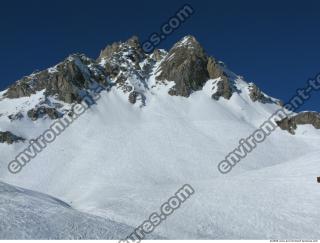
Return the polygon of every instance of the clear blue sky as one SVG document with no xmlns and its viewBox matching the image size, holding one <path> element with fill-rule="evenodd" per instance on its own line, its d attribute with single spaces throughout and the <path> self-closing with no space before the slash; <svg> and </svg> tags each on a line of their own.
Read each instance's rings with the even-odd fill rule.
<svg viewBox="0 0 320 243">
<path fill-rule="evenodd" d="M 110 42 L 126 39 L 133 35 L 139 36 L 141 40 L 145 40 L 151 33 L 159 31 L 161 25 L 171 17 L 185 3 L 189 4 L 195 9 L 195 14 L 175 32 L 161 44 L 160 48 L 169 48 L 181 37 L 188 34 L 194 35 L 204 47 L 208 53 L 225 62 L 231 70 L 243 76 L 249 81 L 254 82 L 270 95 L 286 101 L 294 94 L 296 89 L 304 86 L 307 80 L 320 72 L 320 1 L 307 0 L 303 1 L 245 1 L 212 0 L 180 1 L 171 0 L 151 1 L 113 1 L 93 0 L 89 1 L 73 0 L 38 1 L 34 0 L 22 1 L 1 1 L 0 16 L 0 26 L 1 30 L 0 41 L 0 88 L 3 89 L 16 80 L 38 69 L 43 69 L 56 64 L 70 54 L 76 52 L 84 53 L 93 58 L 97 57 L 101 49 Z M 320 93 L 314 93 L 312 99 L 305 104 L 304 110 L 319 110 Z"/>
</svg>

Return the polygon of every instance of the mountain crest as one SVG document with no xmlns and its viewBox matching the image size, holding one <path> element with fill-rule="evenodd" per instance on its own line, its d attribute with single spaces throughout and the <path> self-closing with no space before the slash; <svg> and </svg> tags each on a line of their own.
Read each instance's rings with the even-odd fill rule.
<svg viewBox="0 0 320 243">
<path fill-rule="evenodd" d="M 195 37 L 191 35 L 188 35 L 184 37 L 173 46 L 173 48 L 177 48 L 181 47 L 190 48 L 201 49 L 202 47 Z"/>
<path fill-rule="evenodd" d="M 99 63 L 101 60 L 108 59 L 112 58 L 115 55 L 121 52 L 134 52 L 139 56 L 139 60 L 143 59 L 145 56 L 145 54 L 142 49 L 140 43 L 139 39 L 137 36 L 133 36 L 124 42 L 115 42 L 110 45 L 108 45 L 101 51 L 99 56 L 97 60 L 98 60 Z"/>
<path fill-rule="evenodd" d="M 67 103 L 72 103 L 81 100 L 81 92 L 84 92 L 96 83 L 103 85 L 108 85 L 108 84 L 104 70 L 91 59 L 82 54 L 72 54 L 62 62 L 53 67 L 33 74 L 25 77 L 18 81 L 7 90 L 5 97 L 13 99 L 32 95 L 39 91 L 45 90 L 45 97 L 56 96 L 58 99 Z"/>
<path fill-rule="evenodd" d="M 222 65 L 213 58 L 208 56 L 203 48 L 195 37 L 188 35 L 183 38 L 173 46 L 159 67 L 157 79 L 162 80 L 174 81 L 175 85 L 169 92 L 169 94 L 187 97 L 193 92 L 201 89 L 207 80 L 212 79 L 221 78 L 222 80 L 219 85 L 217 92 L 213 94 L 213 98 L 218 99 L 222 97 L 229 99 L 232 94 L 231 82 L 223 70 Z"/>
<path fill-rule="evenodd" d="M 211 97 L 216 100 L 223 98 L 229 100 L 236 90 L 234 84 L 236 77 L 229 75 L 226 67 L 217 60 L 207 54 L 201 45 L 194 36 L 187 35 L 173 45 L 169 52 L 162 50 L 155 50 L 150 54 L 146 54 L 141 47 L 138 37 L 134 36 L 123 42 L 115 42 L 102 50 L 97 60 L 90 59 L 83 54 L 75 54 L 71 55 L 62 62 L 52 67 L 42 71 L 34 73 L 19 80 L 7 90 L 4 96 L 11 99 L 29 96 L 39 91 L 45 90 L 45 98 L 54 97 L 61 101 L 68 103 L 72 103 L 81 101 L 83 94 L 88 92 L 93 85 L 98 84 L 108 87 L 114 86 L 125 93 L 128 93 L 128 99 L 131 103 L 135 103 L 137 99 L 145 100 L 145 92 L 153 87 L 157 85 L 164 84 L 171 81 L 175 84 L 168 91 L 169 95 L 188 97 L 192 92 L 201 90 L 209 79 L 215 79 L 215 85 L 212 89 Z M 270 102 L 256 86 L 252 86 L 250 90 L 250 96 L 253 101 L 258 101 L 263 103 Z M 156 81 L 155 83 L 149 81 L 152 75 Z M 37 111 L 35 114 L 42 113 Z"/>
</svg>

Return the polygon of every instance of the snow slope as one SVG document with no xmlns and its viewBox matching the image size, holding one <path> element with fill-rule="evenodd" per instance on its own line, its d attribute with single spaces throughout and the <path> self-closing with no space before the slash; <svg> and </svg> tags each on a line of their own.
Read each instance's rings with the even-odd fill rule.
<svg viewBox="0 0 320 243">
<path fill-rule="evenodd" d="M 0 182 L 0 239 L 115 239 L 120 238 L 124 235 L 132 232 L 132 228 L 123 224 L 121 224 L 99 217 L 93 216 L 74 210 L 67 204 L 57 199 L 44 194 L 16 187 Z"/>
<path fill-rule="evenodd" d="M 5 204 L 0 211 L 4 218 L 20 217 L 25 214 L 20 209 L 25 207 L 31 212 L 26 217 L 31 220 L 35 214 L 39 216 L 35 221 L 48 225 L 48 230 L 34 231 L 38 224 L 31 225 L 29 234 L 22 234 L 17 229 L 21 221 L 17 219 L 5 224 L 6 230 L 0 230 L 0 238 L 98 238 L 105 239 L 126 237 L 128 227 L 113 222 L 120 222 L 135 228 L 143 222 L 184 184 L 190 184 L 197 191 L 181 208 L 156 229 L 155 234 L 168 239 L 255 239 L 320 238 L 320 212 L 318 205 L 320 184 L 316 184 L 316 177 L 320 175 L 320 131 L 308 125 L 300 126 L 295 136 L 278 129 L 226 175 L 219 174 L 217 164 L 238 145 L 239 140 L 250 135 L 280 107 L 275 103 L 253 102 L 249 96 L 249 83 L 235 75 L 234 85 L 238 89 L 229 100 L 223 99 L 215 100 L 210 97 L 218 80 L 208 80 L 202 90 L 194 92 L 188 98 L 168 95 L 172 82 L 157 84 L 153 74 L 144 84 L 145 105 L 138 102 L 133 105 L 128 102 L 128 94 L 116 87 L 101 92 L 101 99 L 79 118 L 62 134 L 18 174 L 10 174 L 7 169 L 8 164 L 20 152 L 28 146 L 28 142 L 9 145 L 0 143 L 0 179 L 8 183 L 51 195 L 62 200 L 83 213 L 74 210 L 54 199 L 40 199 L 29 192 L 18 197 L 8 195 L 9 191 L 20 191 L 1 183 L 0 203 L 9 200 L 12 204 Z M 29 97 L 9 100 L 4 98 L 0 99 L 0 129 L 10 131 L 29 140 L 38 136 L 50 126 L 52 119 L 29 120 L 26 116 L 20 120 L 10 121 L 6 116 L 19 111 L 25 113 L 43 99 L 43 91 Z M 138 88 L 140 82 L 132 76 L 127 82 Z M 40 205 L 36 208 L 28 207 L 36 202 Z M 56 219 L 66 225 L 61 225 L 50 219 Z M 42 210 L 43 216 L 32 210 Z M 85 233 L 81 233 L 84 227 L 89 227 Z M 7 210 L 14 210 L 15 215 Z M 154 65 L 155 71 L 159 63 Z"/>
<path fill-rule="evenodd" d="M 320 220 L 318 207 L 319 187 L 315 180 L 320 167 L 319 158 L 320 133 L 312 128 L 304 127 L 302 132 L 295 136 L 279 129 L 245 159 L 238 164 L 229 175 L 221 175 L 217 170 L 217 165 L 237 144 L 239 138 L 247 136 L 278 107 L 272 104 L 251 103 L 245 88 L 246 83 L 238 79 L 238 85 L 242 87 L 243 92 L 232 97 L 230 101 L 213 101 L 207 92 L 214 81 L 209 80 L 203 90 L 194 93 L 188 98 L 167 96 L 165 90 L 155 90 L 147 97 L 148 105 L 142 108 L 130 105 L 119 90 L 113 89 L 109 92 L 102 92 L 102 99 L 69 128 L 52 144 L 17 175 L 10 174 L 6 169 L 7 163 L 27 144 L 16 144 L 12 146 L 0 144 L 2 153 L 0 178 L 7 182 L 52 195 L 72 204 L 76 209 L 130 225 L 135 227 L 141 223 L 179 188 L 186 183 L 192 184 L 197 193 L 178 211 L 155 231 L 161 236 L 176 239 L 254 238 L 258 239 L 281 238 L 319 238 L 319 226 Z M 15 127 L 16 133 L 31 138 L 45 129 L 49 121 L 37 121 L 28 125 Z M 29 125 L 38 127 L 30 132 Z"/>
</svg>

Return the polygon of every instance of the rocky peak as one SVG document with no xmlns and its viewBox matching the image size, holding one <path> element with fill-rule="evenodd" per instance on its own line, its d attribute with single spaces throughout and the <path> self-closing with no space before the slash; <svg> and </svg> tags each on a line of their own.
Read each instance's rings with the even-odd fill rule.
<svg viewBox="0 0 320 243">
<path fill-rule="evenodd" d="M 105 59 L 109 58 L 115 53 L 120 51 L 121 43 L 122 42 L 115 42 L 110 45 L 106 46 L 103 50 L 102 49 L 98 58 L 98 61 L 100 61 L 105 58 Z"/>
<path fill-rule="evenodd" d="M 181 96 L 188 97 L 192 91 L 198 90 L 202 88 L 204 83 L 209 79 L 209 74 L 207 68 L 208 57 L 204 50 L 195 38 L 190 36 L 186 36 L 172 47 L 167 55 L 161 64 L 158 70 L 159 75 L 157 76 L 157 80 L 161 80 L 174 81 L 175 85 L 168 93 L 172 95 L 177 95 Z"/>
<path fill-rule="evenodd" d="M 146 54 L 142 49 L 138 38 L 134 36 L 123 42 L 116 42 L 108 46 L 102 50 L 97 60 L 93 60 L 82 54 L 75 54 L 68 57 L 62 62 L 51 68 L 38 72 L 32 74 L 23 78 L 10 87 L 4 96 L 8 98 L 18 98 L 32 95 L 39 91 L 45 90 L 45 98 L 52 97 L 67 103 L 72 103 L 81 101 L 83 96 L 87 94 L 94 85 L 100 84 L 109 88 L 114 87 L 128 94 L 128 99 L 132 104 L 137 100 L 145 101 L 145 92 L 157 84 L 166 84 L 168 80 L 174 82 L 168 93 L 172 95 L 188 97 L 193 92 L 202 89 L 204 85 L 209 79 L 213 79 L 211 97 L 217 101 L 221 98 L 228 99 L 237 91 L 235 84 L 236 76 L 231 72 L 220 62 L 214 58 L 207 55 L 205 51 L 195 37 L 189 35 L 184 37 L 174 45 L 169 52 L 156 49 L 152 54 Z M 250 88 L 250 96 L 252 101 L 269 102 L 269 98 L 263 94 L 257 86 L 253 85 Z M 42 108 L 29 112 L 30 116 L 34 119 L 38 117 L 48 116 L 54 119 L 58 116 L 57 113 Z M 157 82 L 151 81 L 150 77 L 154 75 Z"/>
<path fill-rule="evenodd" d="M 100 62 L 103 60 L 107 60 L 112 58 L 118 55 L 125 55 L 125 54 L 135 62 L 140 62 L 144 57 L 145 59 L 145 54 L 142 49 L 138 37 L 134 36 L 125 41 L 126 42 L 114 42 L 113 44 L 109 45 L 108 45 L 101 51 L 99 56 L 97 60 Z"/>
<path fill-rule="evenodd" d="M 127 40 L 126 43 L 128 45 L 132 47 L 133 48 L 137 49 L 141 48 L 140 42 L 138 37 L 137 36 L 133 36 Z"/>
<path fill-rule="evenodd" d="M 184 37 L 173 46 L 173 48 L 185 48 L 197 50 L 204 51 L 202 47 L 199 42 L 198 42 L 194 36 L 188 35 Z"/>
<path fill-rule="evenodd" d="M 155 52 L 151 55 L 145 54 L 140 44 L 139 39 L 135 36 L 134 36 L 124 42 L 118 42 L 108 46 L 103 50 L 97 60 L 117 88 L 121 89 L 125 93 L 130 92 L 129 97 L 129 101 L 134 104 L 137 98 L 144 100 L 143 93 L 147 88 L 147 81 L 152 73 L 152 70 L 156 62 L 161 58 L 162 52 Z"/>
<path fill-rule="evenodd" d="M 169 94 L 187 97 L 194 91 L 200 90 L 208 79 L 214 79 L 221 78 L 218 84 L 218 90 L 211 96 L 215 99 L 219 99 L 221 97 L 228 99 L 231 97 L 233 89 L 229 78 L 225 73 L 221 64 L 212 57 L 208 56 L 198 41 L 194 37 L 190 35 L 183 38 L 173 46 L 162 62 L 158 70 L 159 75 L 155 78 L 159 80 L 175 81 L 175 85 L 169 92 Z"/>
<path fill-rule="evenodd" d="M 91 59 L 82 54 L 74 54 L 65 59 L 64 61 L 53 67 L 33 74 L 25 77 L 18 81 L 8 89 L 5 95 L 8 98 L 17 98 L 29 96 L 39 91 L 45 90 L 45 96 L 56 96 L 58 99 L 67 103 L 72 103 L 81 100 L 81 94 L 95 84 L 107 85 L 106 74 L 105 76 L 104 70 Z"/>
</svg>

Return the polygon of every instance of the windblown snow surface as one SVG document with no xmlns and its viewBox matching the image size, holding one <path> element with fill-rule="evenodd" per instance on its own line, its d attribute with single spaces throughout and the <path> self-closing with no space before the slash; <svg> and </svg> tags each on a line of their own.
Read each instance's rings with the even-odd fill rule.
<svg viewBox="0 0 320 243">
<path fill-rule="evenodd" d="M 23 203 L 15 196 L 7 198 L 8 191 L 1 189 L 0 224 L 5 226 L 0 228 L 0 238 L 10 238 L 23 237 L 27 238 L 44 237 L 76 238 L 83 237 L 120 238 L 127 234 L 110 221 L 103 221 L 101 217 L 135 227 L 141 224 L 184 184 L 191 184 L 196 193 L 155 230 L 155 234 L 170 239 L 293 239 L 320 238 L 320 187 L 315 178 L 320 175 L 320 133 L 311 126 L 300 126 L 295 136 L 278 129 L 226 175 L 221 175 L 217 169 L 218 163 L 237 146 L 240 139 L 248 137 L 256 129 L 279 107 L 274 104 L 265 104 L 250 101 L 247 83 L 238 78 L 236 85 L 241 92 L 235 93 L 230 100 L 213 100 L 211 96 L 214 80 L 209 80 L 201 91 L 194 92 L 187 98 L 167 95 L 169 86 L 157 86 L 146 91 L 146 106 L 132 105 L 127 101 L 127 96 L 115 88 L 101 93 L 101 99 L 84 114 L 18 174 L 10 174 L 7 169 L 8 163 L 27 146 L 28 142 L 11 145 L 0 144 L 1 158 L 0 178 L 4 182 L 51 195 L 69 204 L 86 215 L 81 214 L 56 201 L 32 203 L 33 197 Z M 66 228 L 57 224 L 53 232 L 49 232 L 34 221 L 37 231 L 20 233 L 18 226 L 14 232 L 7 224 L 16 226 L 17 212 L 29 217 L 21 207 L 30 207 L 34 206 L 47 220 L 46 224 L 56 224 L 52 215 L 56 210 L 62 212 L 58 219 Z M 32 122 L 26 118 L 10 123 L 4 115 L 0 120 L 0 127 L 28 139 L 38 136 L 53 122 L 49 119 Z M 11 113 L 22 106 L 33 106 L 30 98 L 11 100 L 5 99 L 0 102 L 1 110 L 11 109 Z M 79 231 L 71 226 L 80 218 L 75 227 L 84 230 L 87 235 L 76 235 Z M 16 206 L 13 214 L 3 211 Z M 41 98 L 41 93 L 32 96 L 31 100 Z M 105 234 L 99 230 L 108 228 Z"/>
<path fill-rule="evenodd" d="M 95 216 L 79 212 L 71 208 L 68 204 L 47 195 L 16 187 L 0 182 L 0 233 L 1 239 L 103 239 L 121 238 L 124 234 L 132 232 L 132 228 L 128 226 Z"/>
</svg>

